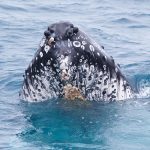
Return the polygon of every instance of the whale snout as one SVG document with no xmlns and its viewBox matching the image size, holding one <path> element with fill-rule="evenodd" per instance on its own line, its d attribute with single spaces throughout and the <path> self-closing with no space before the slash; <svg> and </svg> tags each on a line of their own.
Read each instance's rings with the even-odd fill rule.
<svg viewBox="0 0 150 150">
<path fill-rule="evenodd" d="M 53 24 L 48 27 L 48 28 L 44 33 L 44 34 L 46 38 L 50 38 L 52 37 L 56 40 L 54 41 L 59 40 L 64 40 L 71 37 L 79 31 L 78 27 L 74 27 L 74 25 L 72 23 L 68 22 L 60 22 Z"/>
</svg>

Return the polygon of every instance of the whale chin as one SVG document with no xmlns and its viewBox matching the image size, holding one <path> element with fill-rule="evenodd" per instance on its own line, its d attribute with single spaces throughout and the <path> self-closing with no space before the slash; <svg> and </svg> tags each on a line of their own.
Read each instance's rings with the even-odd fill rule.
<svg viewBox="0 0 150 150">
<path fill-rule="evenodd" d="M 94 101 L 107 101 L 122 100 L 132 98 L 134 94 L 133 90 L 129 84 L 129 83 L 122 73 L 119 66 L 117 65 L 112 57 L 107 55 L 103 47 L 96 43 L 77 27 L 69 22 L 60 22 L 50 25 L 44 33 L 44 35 L 39 45 L 39 47 L 33 59 L 28 67 L 25 71 L 23 85 L 21 91 L 21 98 L 25 100 L 33 102 L 42 101 L 49 99 L 58 98 L 63 98 L 71 100 L 75 100 L 78 99 L 86 101 L 87 100 Z"/>
</svg>

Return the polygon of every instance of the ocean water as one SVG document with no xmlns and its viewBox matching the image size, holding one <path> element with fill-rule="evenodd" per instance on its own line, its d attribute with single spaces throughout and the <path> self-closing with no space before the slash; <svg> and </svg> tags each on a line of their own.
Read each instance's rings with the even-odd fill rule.
<svg viewBox="0 0 150 150">
<path fill-rule="evenodd" d="M 77 1 L 45 0 L 28 0 L 24 1 L 20 0 L 0 0 L 0 149 L 13 150 L 27 150 L 60 149 L 64 150 L 71 149 L 89 149 L 112 150 L 149 150 L 150 146 L 150 0 L 110 0 L 95 0 Z M 89 35 L 99 43 L 103 45 L 108 54 L 113 56 L 116 61 L 120 64 L 124 73 L 134 86 L 140 93 L 138 98 L 126 101 L 106 103 L 102 102 L 101 103 L 93 102 L 94 103 L 71 102 L 60 100 L 51 100 L 40 103 L 28 103 L 20 100 L 18 94 L 22 84 L 23 80 L 22 76 L 33 56 L 46 28 L 50 24 L 61 20 L 65 20 L 70 21 L 79 26 Z"/>
</svg>

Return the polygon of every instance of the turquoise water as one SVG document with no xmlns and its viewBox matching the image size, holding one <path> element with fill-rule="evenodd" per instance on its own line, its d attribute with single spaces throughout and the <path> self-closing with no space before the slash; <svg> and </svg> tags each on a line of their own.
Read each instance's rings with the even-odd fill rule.
<svg viewBox="0 0 150 150">
<path fill-rule="evenodd" d="M 128 0 L 124 1 L 110 0 L 92 0 L 82 1 L 76 0 L 76 2 L 67 0 L 63 1 L 56 0 L 52 1 L 45 0 L 45 1 L 34 0 L 30 1 L 12 0 L 0 1 L 0 149 L 16 150 L 61 149 L 81 149 L 122 150 L 149 150 L 150 144 L 150 68 L 150 1 L 146 0 Z M 61 20 L 68 20 L 79 26 L 98 42 L 104 46 L 109 55 L 112 55 L 121 66 L 123 71 L 136 89 L 140 91 L 139 98 L 122 102 L 104 103 L 95 103 L 69 102 L 61 100 L 53 100 L 40 103 L 27 103 L 19 100 L 18 94 L 22 84 L 23 78 L 22 76 L 33 56 L 46 28 L 50 24 Z"/>
</svg>

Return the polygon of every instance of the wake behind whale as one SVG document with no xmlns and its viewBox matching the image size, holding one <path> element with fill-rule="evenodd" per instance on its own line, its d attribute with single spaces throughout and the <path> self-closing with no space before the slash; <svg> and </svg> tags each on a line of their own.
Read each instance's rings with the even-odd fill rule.
<svg viewBox="0 0 150 150">
<path fill-rule="evenodd" d="M 20 94 L 21 98 L 28 101 L 43 101 L 47 99 L 58 98 L 63 98 L 73 100 L 78 99 L 85 100 L 108 101 L 129 99 L 134 97 L 134 91 L 129 83 L 125 77 L 122 73 L 119 66 L 115 62 L 112 56 L 108 56 L 104 50 L 104 47 L 98 44 L 90 38 L 82 31 L 69 22 L 59 22 L 51 25 L 48 28 L 45 32 L 38 49 L 33 59 L 27 69 L 25 70 L 23 86 Z"/>
</svg>

